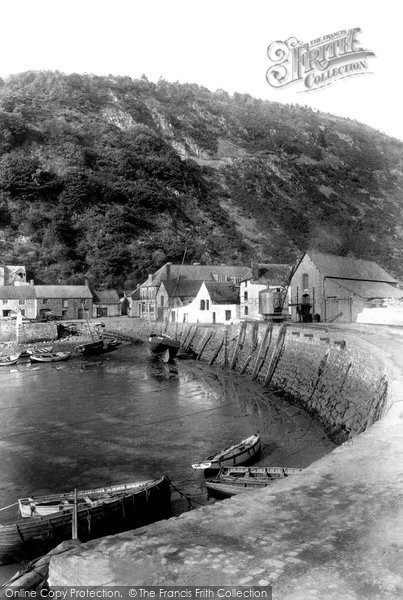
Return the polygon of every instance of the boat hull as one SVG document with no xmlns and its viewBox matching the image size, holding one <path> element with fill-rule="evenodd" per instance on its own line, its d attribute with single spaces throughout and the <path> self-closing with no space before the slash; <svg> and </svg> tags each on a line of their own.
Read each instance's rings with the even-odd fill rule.
<svg viewBox="0 0 403 600">
<path fill-rule="evenodd" d="M 289 476 L 299 473 L 303 469 L 293 468 L 271 467 L 257 467 L 253 468 L 237 467 L 223 467 L 215 479 L 206 480 L 206 486 L 208 497 L 221 498 L 227 498 L 239 494 L 246 493 L 269 486 L 276 482 Z"/>
<path fill-rule="evenodd" d="M 193 469 L 206 470 L 218 470 L 224 466 L 229 466 L 244 465 L 252 462 L 257 459 L 261 451 L 261 441 L 259 435 L 254 435 L 227 449 L 198 463 L 192 465 Z"/>
<path fill-rule="evenodd" d="M 82 352 L 83 356 L 90 356 L 99 355 L 104 353 L 104 344 L 103 340 L 98 340 L 100 341 L 92 342 L 88 342 L 90 343 L 80 345 L 77 347 L 80 352 Z"/>
<path fill-rule="evenodd" d="M 174 359 L 176 356 L 180 347 L 179 342 L 167 336 L 160 336 L 154 335 L 149 338 L 150 349 L 152 354 L 158 356 L 166 356 L 169 361 Z"/>
<path fill-rule="evenodd" d="M 85 541 L 126 530 L 133 529 L 170 516 L 170 486 L 166 476 L 157 480 L 145 482 L 143 486 L 131 490 L 129 486 L 121 486 L 125 489 L 109 498 L 95 501 L 92 506 L 79 506 L 77 511 L 78 537 L 81 541 Z M 0 527 L 0 563 L 4 564 L 25 558 L 31 558 L 39 555 L 54 547 L 62 541 L 72 538 L 72 510 L 70 506 L 67 511 L 61 510 L 48 516 L 23 518 Z"/>
</svg>

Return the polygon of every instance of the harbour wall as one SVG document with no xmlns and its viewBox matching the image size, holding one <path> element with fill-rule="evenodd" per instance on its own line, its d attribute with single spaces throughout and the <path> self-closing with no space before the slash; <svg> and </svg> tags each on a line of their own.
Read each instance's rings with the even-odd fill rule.
<svg viewBox="0 0 403 600">
<path fill-rule="evenodd" d="M 403 572 L 399 554 L 403 539 L 403 385 L 401 349 L 402 330 L 360 326 L 295 325 L 270 327 L 265 324 L 244 323 L 231 327 L 170 324 L 167 331 L 195 353 L 195 358 L 228 370 L 236 369 L 298 402 L 323 423 L 329 435 L 343 443 L 330 454 L 309 466 L 300 474 L 287 478 L 265 489 L 220 502 L 144 528 L 90 542 L 61 557 L 51 558 L 49 585 L 191 585 L 272 586 L 275 599 L 326 599 L 397 598 L 403 592 Z M 157 332 L 160 326 L 128 319 L 108 323 L 108 327 L 128 339 L 145 339 L 151 331 Z"/>
</svg>

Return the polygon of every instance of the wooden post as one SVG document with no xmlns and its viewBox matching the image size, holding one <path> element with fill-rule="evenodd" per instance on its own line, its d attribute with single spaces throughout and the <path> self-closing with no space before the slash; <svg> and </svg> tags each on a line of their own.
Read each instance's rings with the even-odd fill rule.
<svg viewBox="0 0 403 600">
<path fill-rule="evenodd" d="M 241 374 L 245 373 L 246 370 L 255 351 L 257 347 L 258 339 L 258 329 L 259 325 L 258 321 L 256 321 L 252 323 L 252 348 L 251 352 L 248 357 L 247 357 L 243 366 L 240 372 Z"/>
<path fill-rule="evenodd" d="M 196 326 L 194 330 L 193 334 L 190 338 L 186 345 L 186 348 L 190 348 L 191 346 L 191 344 L 196 335 L 198 330 L 198 326 Z"/>
<path fill-rule="evenodd" d="M 223 367 L 225 368 L 227 365 L 227 339 L 228 335 L 227 334 L 227 329 L 225 329 L 224 332 L 223 336 L 224 352 L 224 362 Z"/>
<path fill-rule="evenodd" d="M 277 342 L 276 348 L 271 358 L 267 374 L 264 381 L 264 386 L 267 386 L 270 382 L 273 376 L 277 366 L 280 357 L 284 346 L 286 333 L 286 325 L 284 324 L 281 328 L 279 334 Z"/>
<path fill-rule="evenodd" d="M 239 352 L 242 347 L 245 338 L 247 321 L 243 321 L 241 324 L 237 341 L 233 356 L 230 365 L 230 369 L 235 369 L 236 364 Z"/>
<path fill-rule="evenodd" d="M 74 504 L 72 518 L 72 539 L 76 540 L 77 538 L 78 540 L 78 529 L 77 508 L 77 490 L 75 487 L 74 492 Z"/>
<path fill-rule="evenodd" d="M 224 343 L 224 337 L 223 337 L 220 343 L 216 349 L 216 350 L 209 361 L 209 363 L 207 363 L 211 366 L 213 364 L 221 350 L 222 347 Z"/>
<path fill-rule="evenodd" d="M 199 351 L 197 356 L 197 360 L 200 360 L 203 352 L 207 344 L 211 338 L 214 332 L 212 331 L 207 331 L 205 337 L 205 338 L 202 343 L 202 345 Z"/>
<path fill-rule="evenodd" d="M 251 376 L 252 380 L 255 380 L 257 377 L 263 364 L 265 358 L 267 354 L 268 349 L 271 343 L 273 327 L 273 323 L 270 321 L 268 324 L 258 352 L 258 357 L 257 355 L 256 363 Z M 267 341 L 270 334 L 270 338 L 268 344 Z"/>
</svg>

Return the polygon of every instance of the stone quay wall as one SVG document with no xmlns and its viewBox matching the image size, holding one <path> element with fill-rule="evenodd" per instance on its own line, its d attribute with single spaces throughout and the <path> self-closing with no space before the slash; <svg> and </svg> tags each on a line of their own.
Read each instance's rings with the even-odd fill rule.
<svg viewBox="0 0 403 600">
<path fill-rule="evenodd" d="M 289 324 L 281 326 L 253 321 L 245 321 L 232 326 L 170 323 L 166 325 L 127 318 L 106 321 L 106 329 L 130 339 L 147 340 L 149 334 L 165 332 L 178 340 L 183 348 L 190 350 L 196 355 L 196 359 L 223 368 L 234 369 L 287 396 L 321 421 L 329 437 L 340 443 L 362 432 L 383 415 L 388 406 L 388 381 L 384 364 L 370 346 L 353 334 L 321 325 Z"/>
</svg>

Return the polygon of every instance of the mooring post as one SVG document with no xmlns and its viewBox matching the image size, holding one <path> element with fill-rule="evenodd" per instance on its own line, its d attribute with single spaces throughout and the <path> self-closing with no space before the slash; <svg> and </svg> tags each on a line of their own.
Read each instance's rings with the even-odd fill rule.
<svg viewBox="0 0 403 600">
<path fill-rule="evenodd" d="M 273 323 L 270 321 L 267 326 L 258 353 L 255 366 L 253 370 L 251 378 L 254 380 L 257 378 L 265 358 L 267 354 L 268 349 L 271 343 L 273 327 Z M 270 337 L 268 344 L 267 342 L 269 335 Z"/>
<path fill-rule="evenodd" d="M 78 540 L 78 522 L 77 513 L 78 507 L 77 494 L 77 490 L 75 487 L 74 492 L 74 502 L 72 518 L 72 539 L 76 540 L 77 538 Z"/>
<path fill-rule="evenodd" d="M 232 359 L 230 365 L 230 369 L 235 369 L 236 364 L 239 352 L 242 347 L 244 342 L 247 322 L 246 323 L 245 321 L 241 323 L 241 327 L 240 327 L 236 345 L 234 351 Z"/>
<path fill-rule="evenodd" d="M 223 336 L 224 352 L 224 362 L 223 367 L 225 368 L 227 365 L 227 329 L 225 329 L 224 332 Z"/>
</svg>

